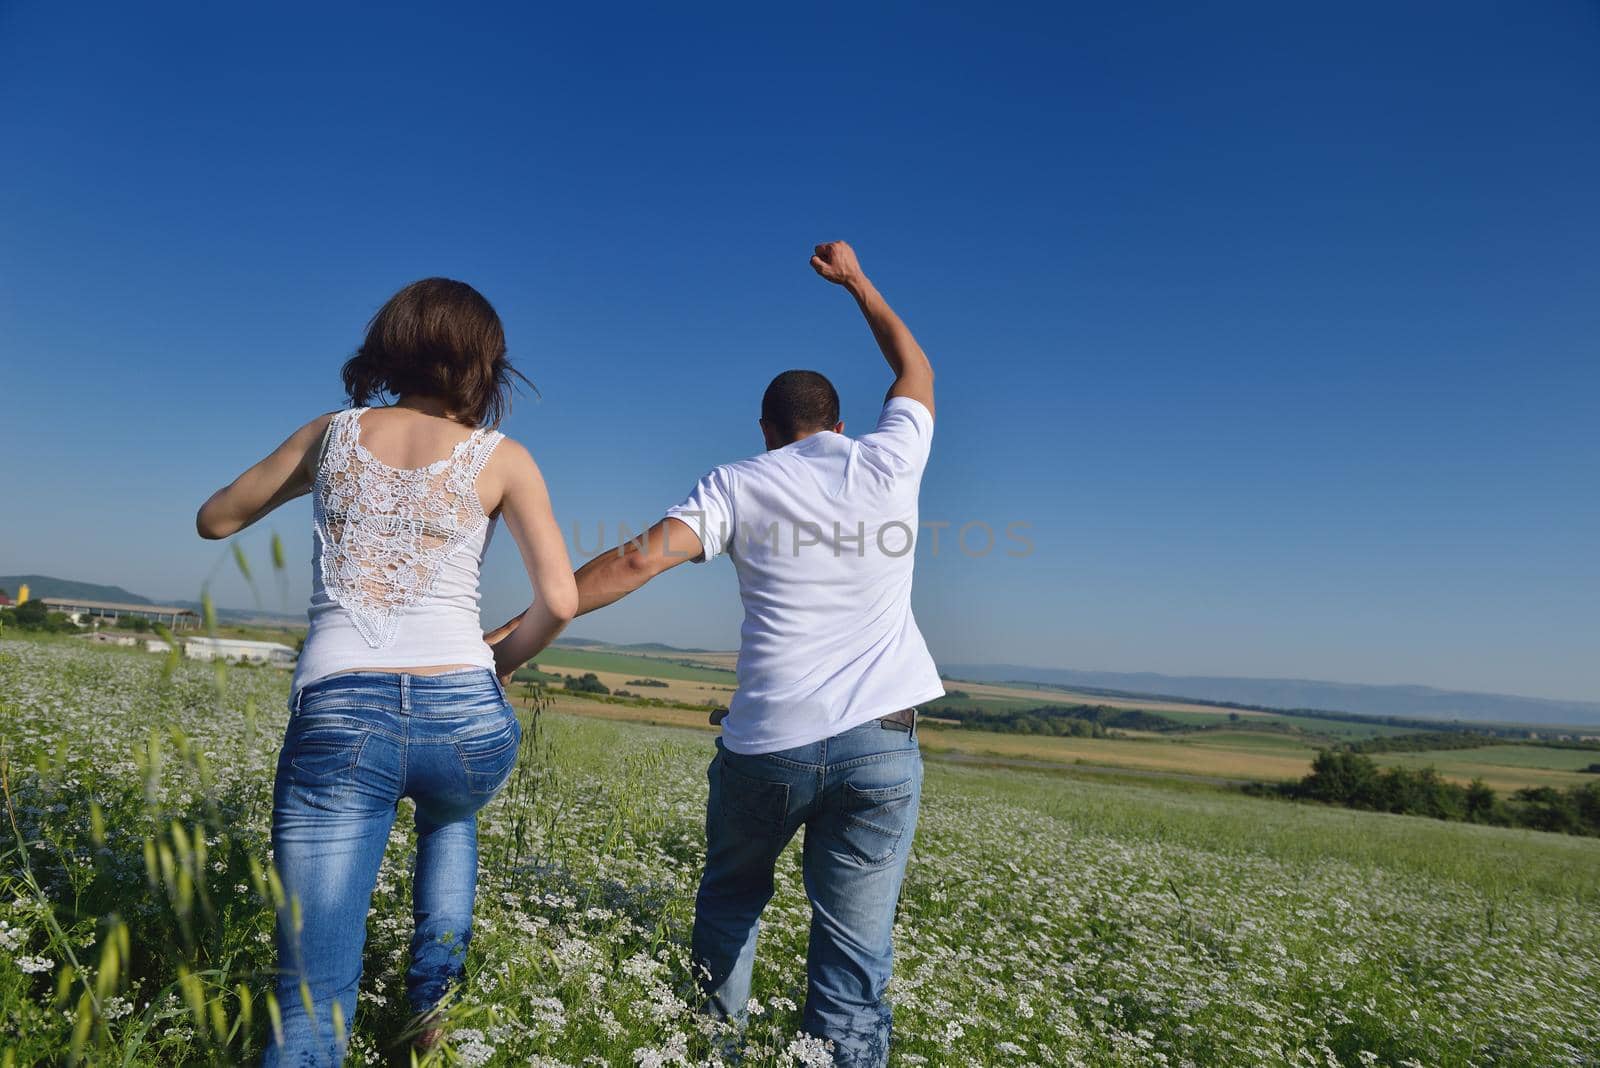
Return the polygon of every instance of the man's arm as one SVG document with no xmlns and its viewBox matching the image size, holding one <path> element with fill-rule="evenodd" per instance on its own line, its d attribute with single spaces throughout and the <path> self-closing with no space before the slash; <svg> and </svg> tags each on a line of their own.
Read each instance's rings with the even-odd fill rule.
<svg viewBox="0 0 1600 1068">
<path fill-rule="evenodd" d="M 703 551 L 701 542 L 693 527 L 677 518 L 666 518 L 651 527 L 644 537 L 644 544 L 631 540 L 614 549 L 605 551 L 582 566 L 576 573 L 579 596 L 578 614 L 583 615 L 618 601 L 669 569 L 701 555 Z"/>
<path fill-rule="evenodd" d="M 578 595 L 577 615 L 586 614 L 616 601 L 640 588 L 653 578 L 677 565 L 700 556 L 703 551 L 700 539 L 693 527 L 676 518 L 666 518 L 654 525 L 645 535 L 642 546 L 636 538 L 599 554 L 575 572 Z M 485 634 L 485 640 L 492 646 L 512 632 L 523 616 L 519 616 Z"/>
<path fill-rule="evenodd" d="M 926 355 L 910 331 L 863 272 L 852 248 L 842 240 L 816 246 L 811 265 L 822 278 L 844 287 L 854 296 L 885 358 L 896 377 L 886 397 L 903 396 L 921 402 L 932 415 L 934 409 L 933 369 Z"/>
</svg>

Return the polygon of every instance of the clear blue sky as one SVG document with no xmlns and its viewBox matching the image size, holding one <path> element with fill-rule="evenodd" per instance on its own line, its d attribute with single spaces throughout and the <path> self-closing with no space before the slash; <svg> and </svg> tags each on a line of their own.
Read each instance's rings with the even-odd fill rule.
<svg viewBox="0 0 1600 1068">
<path fill-rule="evenodd" d="M 1600 698 L 1600 15 L 1593 3 L 1454 3 L 1008 6 L 810 5 L 782 16 L 760 6 L 440 7 L 362 16 L 335 6 L 0 4 L 0 569 L 115 583 L 154 597 L 194 596 L 219 551 L 192 534 L 199 501 L 307 418 L 340 404 L 337 371 L 373 310 L 402 283 L 436 273 L 470 280 L 500 308 L 517 362 L 542 388 L 505 425 L 542 461 L 564 524 L 653 520 L 711 465 L 756 451 L 759 391 L 776 370 L 815 366 L 841 386 L 848 429 L 870 424 L 888 376 L 851 303 L 805 266 L 813 242 L 845 236 L 922 340 L 939 370 L 939 431 L 923 497 L 924 519 L 1032 523 L 1032 557 L 922 557 L 915 609 L 937 657 L 1091 668 L 1298 676 Z M 680 569 L 622 606 L 578 622 L 581 635 L 731 648 L 739 616 L 731 568 Z M 309 588 L 309 509 L 302 501 L 270 519 L 291 550 L 287 605 L 298 611 Z M 487 570 L 486 613 L 510 614 L 527 595 L 511 539 L 500 537 Z M 243 582 L 224 577 L 219 601 L 249 606 Z M 266 531 L 243 536 L 264 569 Z"/>
</svg>

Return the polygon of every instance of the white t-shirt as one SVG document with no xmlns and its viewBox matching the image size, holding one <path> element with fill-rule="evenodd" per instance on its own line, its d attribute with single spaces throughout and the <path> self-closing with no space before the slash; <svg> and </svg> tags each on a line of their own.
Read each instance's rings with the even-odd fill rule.
<svg viewBox="0 0 1600 1068">
<path fill-rule="evenodd" d="M 701 538 L 705 560 L 728 554 L 737 570 L 744 610 L 737 688 L 722 726 L 724 746 L 739 754 L 767 753 L 816 742 L 877 718 L 944 695 L 939 675 L 915 622 L 910 603 L 917 532 L 919 483 L 930 451 L 934 419 L 924 404 L 897 396 L 886 403 L 875 431 L 855 439 L 832 432 L 819 432 L 780 449 L 712 469 L 685 501 L 666 513 L 689 525 Z"/>
</svg>

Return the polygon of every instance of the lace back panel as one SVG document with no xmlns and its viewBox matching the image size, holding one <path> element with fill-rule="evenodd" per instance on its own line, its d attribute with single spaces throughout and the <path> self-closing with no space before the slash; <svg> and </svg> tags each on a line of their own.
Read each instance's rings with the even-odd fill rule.
<svg viewBox="0 0 1600 1068">
<path fill-rule="evenodd" d="M 370 648 L 381 648 L 393 641 L 401 611 L 428 596 L 449 558 L 489 524 L 474 483 L 503 435 L 478 428 L 445 458 L 423 468 L 399 469 L 381 463 L 360 443 L 360 418 L 366 407 L 339 412 L 330 423 L 325 451 L 317 472 L 314 496 L 315 530 L 321 542 L 321 579 L 327 594 L 348 612 Z"/>
</svg>

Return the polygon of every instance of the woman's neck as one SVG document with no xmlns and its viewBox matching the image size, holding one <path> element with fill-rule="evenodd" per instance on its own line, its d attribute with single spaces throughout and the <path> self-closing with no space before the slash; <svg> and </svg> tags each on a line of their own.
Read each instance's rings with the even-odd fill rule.
<svg viewBox="0 0 1600 1068">
<path fill-rule="evenodd" d="M 458 422 L 462 421 L 449 407 L 444 401 L 437 397 L 411 394 L 398 396 L 393 406 L 419 412 L 425 414 Z"/>
</svg>

